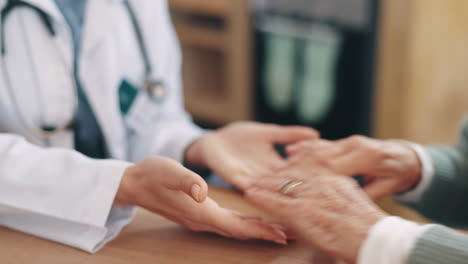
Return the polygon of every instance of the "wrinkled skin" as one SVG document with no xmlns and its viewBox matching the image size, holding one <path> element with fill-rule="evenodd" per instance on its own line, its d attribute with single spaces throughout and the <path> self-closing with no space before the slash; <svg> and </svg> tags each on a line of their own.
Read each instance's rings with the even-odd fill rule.
<svg viewBox="0 0 468 264">
<path fill-rule="evenodd" d="M 263 124 L 252 122 L 237 122 L 218 130 L 208 134 L 196 141 L 188 148 L 185 158 L 188 163 L 201 167 L 205 167 L 211 169 L 225 180 L 241 190 L 245 190 L 256 178 L 274 173 L 278 168 L 284 166 L 285 161 L 274 149 L 274 144 L 293 144 L 305 140 L 315 139 L 319 137 L 318 131 L 310 128 L 293 126 L 287 127 L 270 124 Z"/>
<path fill-rule="evenodd" d="M 281 219 L 284 225 L 292 229 L 299 238 L 307 242 L 313 247 L 319 249 L 333 258 L 350 263 L 356 263 L 360 248 L 365 240 L 371 227 L 386 215 L 375 205 L 353 180 L 347 177 L 334 175 L 322 170 L 321 172 L 308 178 L 296 179 L 294 174 L 284 171 L 280 175 L 265 177 L 253 184 L 246 192 L 246 197 L 256 206 Z M 295 188 L 290 194 L 286 195 L 280 193 L 281 186 L 289 180 L 296 180 L 304 182 Z"/>
<path fill-rule="evenodd" d="M 364 175 L 365 179 L 365 184 L 364 191 L 374 200 L 378 200 L 389 195 L 410 190 L 421 180 L 421 165 L 418 156 L 407 144 L 397 141 L 385 141 L 373 139 L 361 136 L 353 136 L 345 139 L 336 141 L 316 140 L 305 141 L 288 146 L 286 150 L 289 156 L 288 163 L 282 169 L 295 171 L 299 174 L 307 177 L 308 173 L 313 172 L 318 167 L 324 167 L 337 174 L 350 176 L 359 175 Z"/>
<path fill-rule="evenodd" d="M 212 232 L 228 237 L 239 239 L 260 239 L 272 241 L 282 244 L 286 243 L 285 229 L 280 225 L 264 223 L 261 218 L 245 215 L 234 211 L 219 207 L 215 201 L 207 197 L 208 187 L 205 181 L 198 175 L 186 169 L 176 161 L 161 157 L 150 157 L 140 163 L 129 167 L 125 172 L 115 199 L 114 205 L 121 206 L 135 205 L 140 206 L 182 225 L 190 230 Z"/>
</svg>

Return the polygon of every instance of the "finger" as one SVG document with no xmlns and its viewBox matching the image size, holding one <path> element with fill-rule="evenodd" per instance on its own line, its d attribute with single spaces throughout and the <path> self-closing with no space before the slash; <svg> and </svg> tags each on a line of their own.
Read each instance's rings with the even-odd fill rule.
<svg viewBox="0 0 468 264">
<path fill-rule="evenodd" d="M 336 173 L 349 176 L 353 176 L 365 173 L 360 169 L 364 167 L 359 164 L 365 161 L 362 157 L 358 151 L 352 151 L 338 156 L 333 159 L 328 161 L 328 165 L 331 170 Z"/>
<path fill-rule="evenodd" d="M 272 241 L 282 244 L 286 244 L 286 234 L 278 227 L 264 223 L 261 218 L 255 216 L 245 215 L 235 211 L 219 207 L 216 202 L 207 197 L 207 200 L 196 209 L 197 214 L 202 214 L 202 216 L 191 218 L 194 222 L 195 220 L 199 226 L 204 226 L 203 230 L 208 231 L 215 232 L 224 236 L 240 239 L 260 239 Z"/>
<path fill-rule="evenodd" d="M 363 187 L 363 189 L 368 195 L 372 200 L 377 201 L 390 195 L 394 193 L 396 184 L 392 181 L 382 180 L 378 180 L 374 182 Z"/>
<path fill-rule="evenodd" d="M 179 173 L 176 179 L 168 179 L 168 187 L 173 190 L 179 190 L 184 192 L 197 202 L 201 203 L 206 199 L 208 192 L 208 188 L 207 184 L 202 177 L 197 174 L 193 172 L 188 170 L 184 170 L 184 172 Z"/>
<path fill-rule="evenodd" d="M 230 180 L 230 183 L 237 188 L 242 191 L 246 189 L 249 186 L 253 184 L 252 179 L 243 175 L 233 175 Z"/>
<path fill-rule="evenodd" d="M 284 232 L 287 237 L 288 240 L 297 240 L 298 237 L 295 232 L 291 229 L 279 224 L 270 224 L 270 225 L 275 227 L 279 229 Z"/>
<path fill-rule="evenodd" d="M 299 142 L 297 141 L 316 139 L 320 137 L 319 132 L 314 129 L 308 127 L 294 126 L 275 126 L 272 130 L 270 135 L 274 143 L 279 144 L 289 144 Z"/>
<path fill-rule="evenodd" d="M 300 151 L 301 150 L 301 146 L 298 144 L 294 144 L 286 146 L 285 151 L 286 155 L 289 156 L 297 155 Z"/>
<path fill-rule="evenodd" d="M 287 208 L 291 208 L 290 205 L 293 198 L 279 193 L 274 191 L 255 188 L 250 188 L 245 193 L 245 197 L 253 204 L 257 207 L 266 211 L 271 214 L 279 216 L 283 214 L 283 210 L 287 210 Z"/>
<path fill-rule="evenodd" d="M 257 188 L 264 189 L 272 191 L 279 191 L 283 185 L 287 183 L 292 180 L 292 179 L 284 177 L 272 176 L 267 176 L 256 179 L 253 183 L 249 184 L 249 188 Z"/>
<path fill-rule="evenodd" d="M 292 156 L 297 154 L 303 151 L 311 152 L 316 151 L 318 151 L 324 148 L 330 147 L 333 143 L 331 141 L 320 139 L 315 139 L 313 140 L 308 140 L 293 144 L 287 146 L 285 150 L 288 156 Z"/>
<path fill-rule="evenodd" d="M 250 217 L 233 211 L 227 210 L 229 214 L 229 221 L 224 221 L 220 223 L 218 227 L 225 232 L 229 232 L 232 237 L 243 239 L 260 239 L 264 240 L 273 241 L 279 244 L 287 244 L 287 236 L 284 231 L 286 228 L 280 225 L 276 224 L 268 224 L 262 221 L 256 220 L 249 220 Z"/>
</svg>

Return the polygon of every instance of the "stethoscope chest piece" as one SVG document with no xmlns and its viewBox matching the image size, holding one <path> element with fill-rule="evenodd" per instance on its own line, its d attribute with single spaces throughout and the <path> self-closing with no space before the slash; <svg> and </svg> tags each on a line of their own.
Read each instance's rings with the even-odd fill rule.
<svg viewBox="0 0 468 264">
<path fill-rule="evenodd" d="M 147 80 L 145 84 L 145 86 L 149 95 L 151 99 L 158 103 L 160 103 L 164 101 L 167 97 L 168 93 L 168 91 L 164 83 L 161 81 Z"/>
</svg>

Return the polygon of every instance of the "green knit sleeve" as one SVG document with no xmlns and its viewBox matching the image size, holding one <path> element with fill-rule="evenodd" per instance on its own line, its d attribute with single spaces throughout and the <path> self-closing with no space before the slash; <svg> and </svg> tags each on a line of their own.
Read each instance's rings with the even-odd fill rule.
<svg viewBox="0 0 468 264">
<path fill-rule="evenodd" d="M 442 226 L 434 226 L 421 235 L 409 256 L 406 264 L 463 264 L 468 263 L 468 235 L 465 235 L 458 232 Z"/>
<path fill-rule="evenodd" d="M 455 227 L 464 228 L 468 227 L 468 118 L 463 123 L 460 139 L 456 146 L 450 147 L 431 146 L 426 148 L 432 160 L 435 171 L 435 175 L 430 187 L 418 202 L 409 204 L 411 206 L 427 217 L 440 223 Z"/>
</svg>

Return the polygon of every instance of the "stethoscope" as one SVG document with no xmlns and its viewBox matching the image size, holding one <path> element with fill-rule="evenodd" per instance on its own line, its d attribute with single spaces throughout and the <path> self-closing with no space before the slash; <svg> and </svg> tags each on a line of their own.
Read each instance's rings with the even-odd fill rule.
<svg viewBox="0 0 468 264">
<path fill-rule="evenodd" d="M 26 114 L 24 114 L 15 94 L 8 69 L 8 66 L 4 57 L 7 53 L 5 42 L 5 21 L 14 9 L 20 7 L 29 8 L 36 12 L 49 33 L 54 38 L 56 35 L 56 31 L 53 25 L 52 17 L 36 6 L 20 0 L 8 0 L 7 3 L 1 11 L 0 40 L 0 47 L 2 66 L 4 73 L 7 89 L 14 107 L 18 113 L 20 121 L 25 128 L 36 136 L 40 136 L 41 139 L 47 141 L 51 137 L 57 134 L 73 129 L 74 119 L 78 104 L 76 82 L 73 80 L 74 95 L 74 99 L 72 114 L 68 121 L 60 125 L 52 125 L 48 124 L 34 125 L 29 122 Z M 140 53 L 144 63 L 145 77 L 143 87 L 153 102 L 158 103 L 162 102 L 167 96 L 167 89 L 162 81 L 155 80 L 152 76 L 153 69 L 147 47 L 144 40 L 144 37 L 135 12 L 128 0 L 124 0 L 123 2 L 131 21 Z M 70 76 L 74 76 L 71 69 L 69 69 Z M 67 65 L 64 59 L 63 61 L 64 65 Z"/>
</svg>

